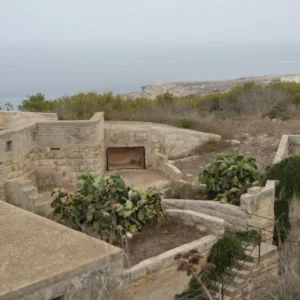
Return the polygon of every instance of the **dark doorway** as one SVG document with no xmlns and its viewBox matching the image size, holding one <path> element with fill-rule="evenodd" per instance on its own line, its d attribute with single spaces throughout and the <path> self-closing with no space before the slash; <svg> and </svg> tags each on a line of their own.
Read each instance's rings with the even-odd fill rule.
<svg viewBox="0 0 300 300">
<path fill-rule="evenodd" d="M 115 147 L 111 148 L 107 148 L 107 170 L 128 169 L 145 169 L 145 148 L 143 147 Z"/>
</svg>

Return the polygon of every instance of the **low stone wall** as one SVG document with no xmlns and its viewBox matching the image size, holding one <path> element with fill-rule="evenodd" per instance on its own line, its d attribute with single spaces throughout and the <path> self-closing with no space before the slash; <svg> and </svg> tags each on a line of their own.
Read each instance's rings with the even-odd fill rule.
<svg viewBox="0 0 300 300">
<path fill-rule="evenodd" d="M 246 229 L 248 222 L 248 218 L 247 214 L 244 210 L 239 207 L 233 205 L 227 204 L 221 204 L 218 202 L 213 201 L 197 200 L 173 199 L 163 199 L 163 204 L 166 209 L 174 209 L 189 210 L 197 212 L 218 218 L 224 220 L 224 225 L 226 230 L 235 231 L 242 231 Z"/>
<path fill-rule="evenodd" d="M 167 175 L 170 180 L 177 180 L 182 178 L 182 172 L 175 166 L 168 162 L 168 157 L 158 152 L 156 152 L 154 156 L 154 160 L 153 169 L 154 169 L 158 170 Z"/>
<path fill-rule="evenodd" d="M 177 261 L 173 259 L 176 254 L 188 251 L 193 249 L 197 249 L 202 254 L 207 257 L 212 246 L 216 243 L 217 239 L 215 236 L 209 235 L 198 240 L 181 246 L 149 259 L 143 261 L 124 272 L 125 280 L 125 299 L 130 300 L 174 300 L 174 296 L 182 292 L 187 287 L 191 277 L 189 277 L 183 272 L 177 272 Z"/>
<path fill-rule="evenodd" d="M 209 233 L 216 236 L 220 238 L 223 237 L 225 229 L 224 224 L 225 223 L 223 219 L 221 219 L 204 214 L 196 212 L 189 210 L 171 209 L 167 209 L 166 211 L 167 215 L 168 215 L 182 221 L 182 222 L 188 226 L 196 227 L 200 232 Z"/>
<path fill-rule="evenodd" d="M 168 194 L 168 198 L 183 199 L 198 199 L 198 197 L 206 191 L 205 185 L 199 183 L 189 182 L 185 180 L 181 179 L 177 180 L 174 180 L 171 186 Z"/>
<path fill-rule="evenodd" d="M 253 229 L 262 230 L 263 240 L 272 243 L 274 220 L 275 181 L 268 181 L 265 187 L 261 188 L 257 187 L 248 189 L 248 193 L 241 196 L 241 203 L 240 207 L 228 204 L 223 204 L 214 201 L 175 199 L 164 199 L 163 204 L 166 209 L 174 209 L 189 210 L 200 213 L 219 218 L 224 220 L 225 228 L 230 231 L 244 231 L 248 229 Z"/>
<path fill-rule="evenodd" d="M 57 114 L 53 113 L 41 113 L 25 112 L 1 111 L 0 114 L 0 130 L 3 130 L 21 126 L 26 126 L 29 124 L 34 123 L 38 121 L 57 121 Z"/>
</svg>

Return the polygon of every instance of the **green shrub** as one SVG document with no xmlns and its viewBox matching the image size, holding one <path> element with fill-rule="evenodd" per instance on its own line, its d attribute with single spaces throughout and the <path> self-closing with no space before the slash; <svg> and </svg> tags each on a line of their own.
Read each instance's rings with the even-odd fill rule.
<svg viewBox="0 0 300 300">
<path fill-rule="evenodd" d="M 213 291 L 217 291 L 222 281 L 226 279 L 233 279 L 234 274 L 232 272 L 232 268 L 236 265 L 239 260 L 244 261 L 250 260 L 246 253 L 246 248 L 250 245 L 256 246 L 260 239 L 260 234 L 254 230 L 244 232 L 238 232 L 234 233 L 230 232 L 226 232 L 223 238 L 217 241 L 211 249 L 208 257 L 207 262 L 216 266 L 216 268 L 208 272 L 206 271 L 201 271 L 197 276 L 201 276 L 202 281 L 208 290 Z M 188 289 L 180 295 L 176 295 L 176 300 L 209 300 L 198 280 L 196 276 L 194 276 L 190 280 Z"/>
<path fill-rule="evenodd" d="M 199 181 L 205 185 L 209 195 L 222 203 L 229 203 L 239 205 L 240 201 L 240 196 L 247 191 L 248 188 L 257 185 L 261 185 L 264 179 L 264 173 L 257 167 L 255 159 L 250 157 L 240 155 L 238 149 L 234 149 L 231 153 L 224 153 L 218 154 L 215 162 L 208 164 L 204 170 L 199 176 Z"/>
<path fill-rule="evenodd" d="M 181 120 L 181 127 L 188 129 L 191 128 L 192 124 L 192 121 L 189 119 L 185 119 L 187 118 Z"/>
<path fill-rule="evenodd" d="M 276 191 L 276 196 L 280 199 L 285 201 L 290 202 L 294 196 L 300 198 L 300 156 L 291 156 L 268 168 L 267 171 L 267 178 L 271 180 L 278 180 L 278 183 Z"/>
<path fill-rule="evenodd" d="M 231 269 L 238 260 L 245 260 L 246 258 L 245 250 L 243 246 L 241 241 L 235 233 L 231 233 L 227 232 L 222 239 L 218 240 L 217 244 L 214 244 L 211 250 L 207 260 L 208 262 L 216 265 L 216 269 L 210 273 L 211 279 L 217 280 L 221 278 L 226 275 L 230 275 Z"/>
<path fill-rule="evenodd" d="M 54 209 L 53 216 L 55 220 L 72 228 L 103 239 L 108 239 L 114 237 L 124 237 L 127 232 L 136 232 L 142 228 L 148 221 L 165 216 L 161 203 L 161 196 L 157 191 L 150 189 L 144 192 L 143 191 L 131 190 L 127 187 L 119 175 L 113 175 L 103 178 L 95 177 L 90 174 L 85 172 L 80 177 L 81 190 L 73 194 L 69 194 L 63 189 L 55 188 L 52 194 L 53 200 L 51 205 Z"/>
<path fill-rule="evenodd" d="M 289 219 L 289 205 L 294 197 L 300 198 L 300 156 L 292 156 L 286 158 L 282 160 L 278 163 L 274 165 L 267 168 L 267 178 L 271 180 L 277 180 L 278 182 L 276 189 L 276 200 L 274 204 L 274 211 L 276 223 L 274 230 L 274 239 L 277 245 L 279 246 L 283 244 L 287 237 L 291 228 L 291 225 Z"/>
<path fill-rule="evenodd" d="M 58 102 L 56 101 L 45 100 L 45 95 L 41 94 L 42 93 L 37 93 L 37 94 L 29 96 L 28 95 L 26 100 L 23 100 L 22 105 L 18 106 L 19 110 L 23 111 L 40 112 L 52 112 L 55 107 L 57 106 Z"/>
<path fill-rule="evenodd" d="M 274 241 L 277 246 L 281 247 L 284 243 L 287 238 L 289 233 L 291 229 L 291 226 L 289 216 L 289 204 L 287 201 L 277 200 L 274 203 L 274 213 L 276 226 L 274 228 Z"/>
</svg>

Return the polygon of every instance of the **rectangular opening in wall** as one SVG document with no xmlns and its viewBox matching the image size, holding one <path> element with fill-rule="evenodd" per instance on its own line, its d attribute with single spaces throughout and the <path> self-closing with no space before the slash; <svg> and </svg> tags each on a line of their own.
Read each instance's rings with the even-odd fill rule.
<svg viewBox="0 0 300 300">
<path fill-rule="evenodd" d="M 12 141 L 6 141 L 6 152 L 8 152 L 12 151 Z"/>
<path fill-rule="evenodd" d="M 37 140 L 37 132 L 35 131 L 33 132 L 32 133 L 32 140 L 35 141 Z"/>
<path fill-rule="evenodd" d="M 143 147 L 117 147 L 113 148 L 108 148 L 107 151 L 107 170 L 128 169 L 145 169 L 145 148 Z"/>
<path fill-rule="evenodd" d="M 60 149 L 61 148 L 57 148 L 53 147 L 49 149 L 52 151 L 59 151 Z"/>
</svg>

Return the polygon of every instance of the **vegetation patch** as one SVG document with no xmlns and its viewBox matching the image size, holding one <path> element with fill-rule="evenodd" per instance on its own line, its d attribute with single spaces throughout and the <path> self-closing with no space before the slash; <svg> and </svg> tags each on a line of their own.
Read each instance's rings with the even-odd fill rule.
<svg viewBox="0 0 300 300">
<path fill-rule="evenodd" d="M 258 169 L 254 158 L 240 155 L 238 149 L 234 149 L 231 153 L 222 153 L 217 155 L 216 161 L 207 165 L 204 170 L 199 176 L 199 181 L 206 186 L 208 198 L 219 201 L 222 203 L 228 203 L 236 205 L 240 205 L 240 196 L 245 193 L 246 193 L 247 189 L 253 186 L 262 185 L 265 179 L 264 172 Z"/>
<path fill-rule="evenodd" d="M 286 158 L 274 165 L 267 168 L 267 178 L 271 180 L 277 180 L 278 182 L 276 189 L 276 200 L 274 204 L 274 211 L 276 223 L 274 230 L 274 240 L 278 246 L 281 246 L 287 238 L 291 228 L 289 217 L 289 206 L 294 197 L 298 199 L 300 198 L 300 156 L 293 156 Z"/>
<path fill-rule="evenodd" d="M 119 238 L 123 238 L 130 233 L 138 232 L 145 225 L 149 222 L 165 217 L 165 213 L 162 207 L 160 193 L 153 189 L 145 191 L 139 191 L 126 187 L 124 182 L 119 175 L 113 175 L 102 178 L 93 176 L 88 173 L 83 173 L 80 177 L 80 182 L 82 189 L 72 194 L 68 194 L 66 190 L 57 188 L 52 192 L 53 201 L 51 205 L 54 209 L 53 216 L 54 220 L 74 229 L 82 231 L 88 234 L 105 240 L 112 241 Z"/>
</svg>

